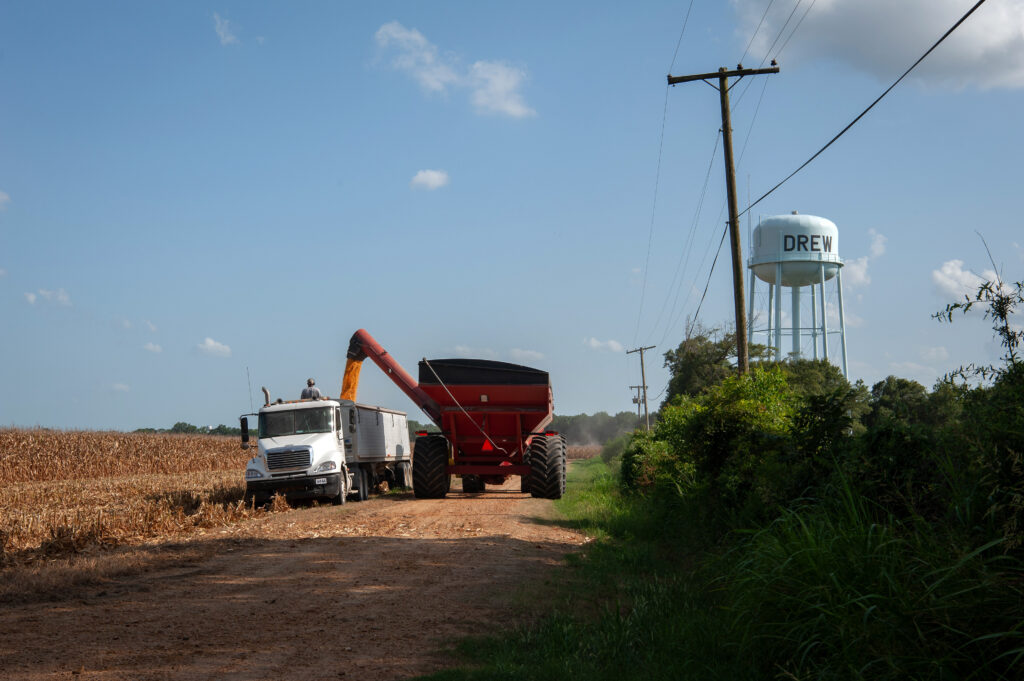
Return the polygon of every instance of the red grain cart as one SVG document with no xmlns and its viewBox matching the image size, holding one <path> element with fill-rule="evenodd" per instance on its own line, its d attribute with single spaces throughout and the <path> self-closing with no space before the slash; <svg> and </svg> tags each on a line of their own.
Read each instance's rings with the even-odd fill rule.
<svg viewBox="0 0 1024 681">
<path fill-rule="evenodd" d="M 553 416 L 552 392 L 548 372 L 509 363 L 478 359 L 423 359 L 419 364 L 419 381 L 414 380 L 365 330 L 359 330 L 351 338 L 341 398 L 354 400 L 362 361 L 368 356 L 409 396 L 440 429 L 440 434 L 417 434 L 413 459 L 413 483 L 415 496 L 421 498 L 442 498 L 449 492 L 451 475 L 460 475 L 465 492 L 482 492 L 487 484 L 503 484 L 512 474 L 521 476 L 521 489 L 535 497 L 556 499 L 561 497 L 565 490 L 566 447 L 564 437 L 557 433 L 544 430 Z"/>
</svg>

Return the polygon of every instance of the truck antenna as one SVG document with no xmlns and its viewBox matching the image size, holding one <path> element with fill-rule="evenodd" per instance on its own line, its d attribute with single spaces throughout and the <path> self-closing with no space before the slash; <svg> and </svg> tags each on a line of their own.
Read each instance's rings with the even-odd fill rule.
<svg viewBox="0 0 1024 681">
<path fill-rule="evenodd" d="M 248 384 L 250 401 L 250 412 L 254 412 L 253 392 L 252 391 L 251 377 L 248 365 L 246 368 Z"/>
</svg>

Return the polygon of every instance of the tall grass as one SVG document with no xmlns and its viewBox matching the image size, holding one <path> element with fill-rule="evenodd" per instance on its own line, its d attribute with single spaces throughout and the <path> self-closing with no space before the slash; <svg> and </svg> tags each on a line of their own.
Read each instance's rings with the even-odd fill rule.
<svg viewBox="0 0 1024 681">
<path fill-rule="evenodd" d="M 788 510 L 760 530 L 731 535 L 726 542 L 707 542 L 708 535 L 690 526 L 693 511 L 664 497 L 621 496 L 618 483 L 602 460 L 590 460 L 571 467 L 569 490 L 559 505 L 567 524 L 596 537 L 583 554 L 574 558 L 548 616 L 500 638 L 469 640 L 459 648 L 471 667 L 434 675 L 433 679 L 873 679 L 1016 679 L 1024 654 L 1021 564 L 1003 553 L 996 542 L 974 547 L 967 541 L 918 531 L 912 521 L 889 517 L 841 483 L 819 502 Z"/>
</svg>

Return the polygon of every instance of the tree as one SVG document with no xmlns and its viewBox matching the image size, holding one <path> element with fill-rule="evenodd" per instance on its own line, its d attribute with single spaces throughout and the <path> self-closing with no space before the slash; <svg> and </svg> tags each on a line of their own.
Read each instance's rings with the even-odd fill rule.
<svg viewBox="0 0 1024 681">
<path fill-rule="evenodd" d="M 691 329 L 690 334 L 677 348 L 666 352 L 664 366 L 669 369 L 672 376 L 662 407 L 672 402 L 674 398 L 681 395 L 696 396 L 708 388 L 717 385 L 735 372 L 734 361 L 737 353 L 735 333 L 726 332 L 720 327 L 708 329 L 698 323 Z M 770 353 L 764 345 L 752 344 L 748 347 L 751 362 L 767 360 Z"/>
</svg>

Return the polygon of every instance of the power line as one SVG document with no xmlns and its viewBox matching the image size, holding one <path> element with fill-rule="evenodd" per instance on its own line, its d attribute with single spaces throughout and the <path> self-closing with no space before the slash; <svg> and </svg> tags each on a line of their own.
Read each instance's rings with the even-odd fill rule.
<svg viewBox="0 0 1024 681">
<path fill-rule="evenodd" d="M 774 0 L 770 0 L 759 22 L 748 43 L 744 52 L 739 61 L 740 64 L 745 58 L 764 21 L 774 2 Z"/>
<path fill-rule="evenodd" d="M 723 234 L 717 251 L 709 272 L 707 281 L 706 283 L 697 308 L 693 317 L 693 321 L 688 328 L 686 333 L 686 337 L 689 337 L 695 323 L 699 316 L 700 310 L 705 298 L 713 273 L 719 255 L 720 255 L 725 238 L 729 230 L 728 225 L 723 231 Z"/>
<path fill-rule="evenodd" d="M 660 173 L 663 150 L 665 125 L 667 116 L 668 96 L 668 88 L 666 88 L 662 119 L 654 193 L 647 251 L 645 261 L 641 294 L 636 327 L 634 335 L 634 343 L 638 336 L 645 298 L 651 249 L 652 245 L 656 211 L 656 206 L 660 177 Z M 691 12 L 694 0 L 691 0 L 686 13 L 669 70 L 671 72 L 678 54 Z"/>
<path fill-rule="evenodd" d="M 742 211 L 739 215 L 745 214 L 775 191 L 812 162 L 849 130 L 871 110 L 933 51 L 987 0 L 980 0 L 969 10 L 894 82 L 862 112 L 828 142 L 806 161 L 781 181 Z"/>
<path fill-rule="evenodd" d="M 786 39 L 783 44 L 775 54 L 774 58 L 777 60 L 792 38 L 800 27 L 815 4 L 818 0 L 813 0 L 803 14 L 793 30 Z"/>
<path fill-rule="evenodd" d="M 656 212 L 656 206 L 659 187 L 665 128 L 667 116 L 668 98 L 668 87 L 666 87 L 660 138 L 653 199 L 647 250 L 643 274 L 643 280 L 634 339 L 635 344 L 639 331 L 645 297 L 651 248 L 652 244 Z"/>
<path fill-rule="evenodd" d="M 685 16 L 683 24 L 672 59 L 669 70 L 670 73 L 673 69 L 688 22 L 692 8 L 694 0 L 691 0 Z"/>
<path fill-rule="evenodd" d="M 700 196 L 692 223 L 686 239 L 681 250 L 668 292 L 666 296 L 658 316 L 653 327 L 652 333 L 656 333 L 663 317 L 673 290 L 677 291 L 675 300 L 678 301 L 678 289 L 676 289 L 676 283 L 682 271 L 682 280 L 685 280 L 685 274 L 689 259 L 692 243 L 700 217 L 716 155 L 720 138 L 720 130 L 715 134 L 715 144 L 709 162 Z M 672 310 L 668 315 L 671 320 L 675 307 L 675 301 Z"/>
</svg>

